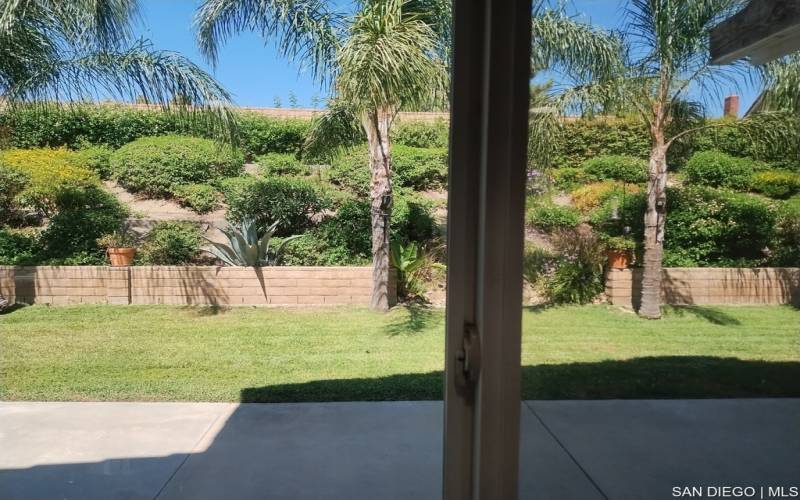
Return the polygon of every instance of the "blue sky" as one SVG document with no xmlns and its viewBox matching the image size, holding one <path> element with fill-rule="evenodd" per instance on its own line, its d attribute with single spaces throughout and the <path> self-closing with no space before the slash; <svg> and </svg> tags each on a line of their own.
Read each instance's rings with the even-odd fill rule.
<svg viewBox="0 0 800 500">
<path fill-rule="evenodd" d="M 292 91 L 297 97 L 299 107 L 310 107 L 313 96 L 324 97 L 325 91 L 316 86 L 308 73 L 299 71 L 298 66 L 277 56 L 274 46 L 266 45 L 260 37 L 250 32 L 236 36 L 222 47 L 217 67 L 213 69 L 204 61 L 197 49 L 191 24 L 193 14 L 198 3 L 196 0 L 142 0 L 142 22 L 136 31 L 138 35 L 151 40 L 156 48 L 180 52 L 210 71 L 232 93 L 237 104 L 243 106 L 272 106 L 277 96 L 285 107 L 289 106 L 289 96 Z M 621 20 L 624 0 L 571 0 L 568 4 L 570 10 L 583 20 L 609 28 L 615 28 Z M 753 90 L 742 95 L 741 112 L 745 111 L 754 98 Z M 709 103 L 709 114 L 718 116 L 721 112 L 721 103 Z"/>
</svg>

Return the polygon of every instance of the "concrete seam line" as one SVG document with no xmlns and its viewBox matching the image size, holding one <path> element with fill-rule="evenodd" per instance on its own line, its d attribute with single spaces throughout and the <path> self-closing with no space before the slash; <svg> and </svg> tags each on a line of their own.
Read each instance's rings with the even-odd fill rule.
<svg viewBox="0 0 800 500">
<path fill-rule="evenodd" d="M 586 470 L 566 447 L 550 428 L 536 411 L 530 401 L 524 401 L 524 403 L 529 409 L 547 432 L 567 455 L 570 459 L 579 469 L 587 479 L 595 488 L 605 500 L 610 500 L 610 499 Z"/>
<path fill-rule="evenodd" d="M 203 432 L 189 451 L 185 455 L 183 459 L 164 483 L 153 498 L 153 500 L 157 500 L 164 491 L 167 486 L 177 474 L 178 472 L 193 454 L 199 445 L 204 439 L 211 429 L 215 428 L 217 423 L 225 412 L 220 412 L 212 421 Z M 227 413 L 228 418 L 231 414 Z"/>
</svg>

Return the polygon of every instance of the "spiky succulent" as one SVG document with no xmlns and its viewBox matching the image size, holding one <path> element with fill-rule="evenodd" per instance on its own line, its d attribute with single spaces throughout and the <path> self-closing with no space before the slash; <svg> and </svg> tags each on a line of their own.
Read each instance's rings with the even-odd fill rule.
<svg viewBox="0 0 800 500">
<path fill-rule="evenodd" d="M 244 219 L 237 228 L 233 226 L 221 230 L 229 240 L 229 244 L 219 243 L 206 239 L 210 244 L 207 250 L 227 265 L 234 266 L 266 266 L 277 265 L 285 245 L 289 242 L 303 235 L 296 235 L 283 239 L 274 250 L 270 248 L 272 238 L 281 221 L 277 221 L 262 230 L 262 226 L 256 219 Z"/>
</svg>

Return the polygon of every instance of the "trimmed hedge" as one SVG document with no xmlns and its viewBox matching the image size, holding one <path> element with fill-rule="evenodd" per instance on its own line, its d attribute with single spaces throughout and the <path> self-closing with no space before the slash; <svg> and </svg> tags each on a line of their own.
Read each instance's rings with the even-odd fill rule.
<svg viewBox="0 0 800 500">
<path fill-rule="evenodd" d="M 228 147 L 220 145 L 208 139 L 184 136 L 159 136 L 141 138 L 117 150 L 111 157 L 111 168 L 119 183 L 127 189 L 134 192 L 142 192 L 151 196 L 168 196 L 180 185 L 205 183 L 227 177 L 239 175 L 242 171 L 243 161 L 242 155 Z"/>
<path fill-rule="evenodd" d="M 157 223 L 147 235 L 138 255 L 140 262 L 144 264 L 157 265 L 178 265 L 191 263 L 198 256 L 200 249 L 201 233 L 198 227 L 191 222 L 171 221 L 162 221 Z"/>
<path fill-rule="evenodd" d="M 351 199 L 343 202 L 334 215 L 325 219 L 315 228 L 305 234 L 303 238 L 290 242 L 287 246 L 284 263 L 288 265 L 354 265 L 368 263 L 371 259 L 371 210 L 369 201 L 358 199 Z M 435 227 L 430 202 L 414 195 L 396 195 L 390 223 L 390 238 L 403 244 L 427 241 L 434 235 Z"/>
<path fill-rule="evenodd" d="M 0 128 L 5 129 L 10 146 L 25 148 L 46 146 L 79 148 L 82 144 L 103 144 L 116 148 L 144 136 L 178 134 L 209 136 L 209 131 L 181 120 L 176 115 L 121 106 L 87 106 L 67 108 L 50 113 L 43 113 L 33 108 L 10 114 L 0 115 Z M 738 157 L 748 157 L 767 162 L 774 167 L 796 171 L 800 170 L 800 127 L 796 116 L 772 114 L 750 118 L 755 122 L 762 122 L 758 128 L 714 127 L 689 135 L 670 148 L 669 162 L 670 168 L 681 168 L 694 152 L 713 149 Z M 555 137 L 555 167 L 576 167 L 586 160 L 599 155 L 625 155 L 645 159 L 649 156 L 651 142 L 646 128 L 637 118 L 606 118 L 593 120 L 571 120 L 563 123 L 561 131 Z M 250 112 L 237 113 L 242 147 L 248 158 L 270 152 L 299 154 L 311 124 L 310 120 L 277 119 Z M 429 123 L 399 121 L 392 129 L 392 139 L 395 144 L 416 147 L 447 148 L 448 123 L 444 121 Z M 782 136 L 782 147 L 774 147 L 775 136 Z M 725 120 L 710 120 L 710 123 L 725 123 Z"/>
<path fill-rule="evenodd" d="M 537 229 L 550 232 L 554 230 L 572 228 L 576 226 L 580 223 L 580 214 L 577 209 L 567 206 L 561 206 L 549 202 L 535 205 L 528 210 L 526 217 L 527 224 Z"/>
<path fill-rule="evenodd" d="M 298 234 L 314 226 L 312 216 L 329 207 L 329 202 L 317 187 L 310 182 L 302 179 L 280 177 L 260 179 L 249 177 L 238 177 L 221 181 L 221 188 L 229 207 L 227 217 L 230 221 L 238 223 L 247 218 L 253 218 L 270 223 L 280 220 L 276 234 L 280 236 Z"/>
<path fill-rule="evenodd" d="M 258 164 L 260 173 L 265 176 L 276 175 L 304 175 L 308 173 L 309 169 L 298 160 L 295 155 L 286 153 L 268 153 L 256 157 L 256 163 Z"/>
<path fill-rule="evenodd" d="M 646 161 L 635 157 L 620 155 L 605 155 L 596 157 L 585 161 L 582 165 L 583 170 L 590 176 L 598 180 L 615 180 L 633 184 L 646 182 L 648 178 L 648 166 Z"/>
<path fill-rule="evenodd" d="M 33 108 L 19 110 L 13 114 L 0 114 L 0 128 L 6 129 L 10 146 L 22 148 L 67 146 L 76 149 L 87 144 L 102 145 L 117 148 L 142 137 L 164 135 L 191 135 L 201 137 L 212 137 L 212 132 L 200 123 L 193 124 L 181 119 L 177 114 L 170 114 L 155 110 L 138 109 L 121 105 L 105 105 L 101 106 L 83 105 L 44 113 Z M 249 158 L 269 152 L 288 153 L 299 153 L 310 126 L 309 121 L 273 118 L 250 112 L 236 113 L 241 147 Z"/>
<path fill-rule="evenodd" d="M 100 237 L 113 232 L 121 227 L 129 214 L 126 208 L 120 204 L 114 196 L 99 187 L 92 186 L 81 188 L 66 188 L 60 191 L 56 199 L 57 214 L 51 218 L 49 224 L 41 236 L 42 252 L 41 257 L 42 263 L 76 265 L 102 265 L 106 263 L 103 249 L 99 248 L 96 241 Z"/>
<path fill-rule="evenodd" d="M 208 213 L 216 209 L 219 204 L 220 195 L 214 187 L 206 184 L 177 185 L 173 190 L 173 194 L 182 206 L 187 207 L 200 214 Z"/>
<path fill-rule="evenodd" d="M 433 122 L 398 122 L 392 127 L 390 135 L 391 139 L 394 144 L 420 148 L 438 148 L 447 149 L 449 140 L 449 122 L 442 120 L 437 120 Z"/>
<path fill-rule="evenodd" d="M 757 167 L 753 161 L 747 158 L 737 158 L 721 152 L 712 150 L 695 153 L 689 160 L 682 171 L 688 181 L 694 184 L 715 187 L 722 187 L 740 190 L 749 188 L 754 173 Z"/>
<path fill-rule="evenodd" d="M 436 189 L 445 186 L 447 173 L 447 151 L 442 148 L 418 148 L 399 145 L 395 145 L 391 149 L 394 186 L 410 188 L 416 190 Z M 368 152 L 365 145 L 359 145 L 345 150 L 334 158 L 328 173 L 330 182 L 359 196 L 368 196 L 371 176 L 369 165 Z"/>
<path fill-rule="evenodd" d="M 796 194 L 800 193 L 800 174 L 783 170 L 768 170 L 753 174 L 751 185 L 753 190 L 761 193 L 769 197 L 780 199 L 788 198 Z"/>
<path fill-rule="evenodd" d="M 26 187 L 15 197 L 20 205 L 30 207 L 47 215 L 51 214 L 56 211 L 57 197 L 62 190 L 70 188 L 78 188 L 94 186 L 98 184 L 99 176 L 84 166 L 86 161 L 81 155 L 66 149 L 55 149 L 42 148 L 25 150 L 21 149 L 0 150 L 0 164 L 7 169 L 22 173 L 29 179 Z"/>
<path fill-rule="evenodd" d="M 774 235 L 776 216 L 773 204 L 761 197 L 719 189 L 692 186 L 668 188 L 664 267 L 744 267 L 768 264 L 770 251 L 781 251 L 775 246 Z M 603 233 L 612 236 L 621 236 L 623 226 L 629 226 L 635 241 L 643 241 L 643 217 L 646 204 L 644 192 L 628 196 L 618 204 L 619 220 L 611 220 L 611 199 L 591 214 L 590 222 Z"/>
<path fill-rule="evenodd" d="M 778 208 L 775 229 L 775 241 L 774 248 L 776 249 L 773 260 L 774 264 L 779 266 L 800 267 L 800 195 L 782 203 Z"/>
<path fill-rule="evenodd" d="M 30 182 L 29 175 L 18 170 L 6 167 L 0 164 L 0 225 L 8 223 L 17 218 L 18 210 L 16 197 L 26 189 Z"/>
</svg>

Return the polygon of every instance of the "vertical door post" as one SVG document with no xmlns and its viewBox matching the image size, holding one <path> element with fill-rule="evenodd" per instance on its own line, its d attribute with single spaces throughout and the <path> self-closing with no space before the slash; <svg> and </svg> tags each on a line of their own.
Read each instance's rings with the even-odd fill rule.
<svg viewBox="0 0 800 500">
<path fill-rule="evenodd" d="M 515 499 L 518 492 L 522 270 L 531 41 L 531 0 L 454 0 L 454 16 L 448 220 L 448 259 L 443 486 L 445 499 Z"/>
</svg>

